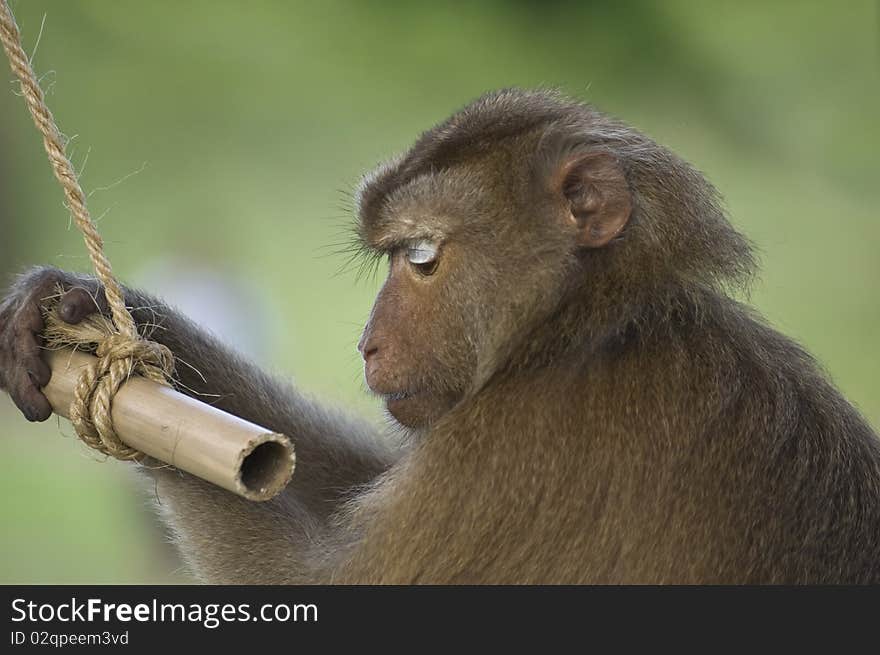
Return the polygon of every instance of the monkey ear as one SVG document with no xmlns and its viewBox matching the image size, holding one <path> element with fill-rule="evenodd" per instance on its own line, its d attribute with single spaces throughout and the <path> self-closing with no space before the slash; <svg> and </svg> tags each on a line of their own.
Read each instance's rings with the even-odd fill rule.
<svg viewBox="0 0 880 655">
<path fill-rule="evenodd" d="M 559 172 L 560 190 L 569 204 L 569 219 L 577 228 L 579 246 L 598 249 L 606 245 L 621 232 L 630 217 L 632 204 L 628 185 L 622 169 L 614 156 L 608 153 L 581 153 L 570 157 L 564 161 Z"/>
</svg>

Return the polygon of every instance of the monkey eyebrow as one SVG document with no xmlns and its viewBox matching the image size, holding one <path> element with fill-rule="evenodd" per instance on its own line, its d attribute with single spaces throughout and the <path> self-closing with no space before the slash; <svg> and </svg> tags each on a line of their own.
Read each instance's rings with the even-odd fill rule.
<svg viewBox="0 0 880 655">
<path fill-rule="evenodd" d="M 427 240 L 438 243 L 442 243 L 445 239 L 433 232 L 427 232 L 423 230 L 415 231 L 410 235 L 402 235 L 400 234 L 380 240 L 370 246 L 373 251 L 381 255 L 390 255 L 402 249 L 411 247 L 416 243 L 420 241 Z"/>
</svg>

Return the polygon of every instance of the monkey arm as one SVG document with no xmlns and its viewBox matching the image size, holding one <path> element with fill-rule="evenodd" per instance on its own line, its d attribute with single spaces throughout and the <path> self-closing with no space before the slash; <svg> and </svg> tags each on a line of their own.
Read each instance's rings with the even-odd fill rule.
<svg viewBox="0 0 880 655">
<path fill-rule="evenodd" d="M 179 471 L 148 460 L 142 470 L 155 480 L 157 505 L 177 537 L 192 570 L 207 581 L 222 582 L 314 581 L 317 564 L 309 562 L 306 554 L 329 532 L 330 518 L 356 489 L 368 484 L 392 465 L 400 453 L 369 425 L 314 402 L 288 384 L 265 373 L 185 317 L 147 294 L 126 288 L 126 301 L 142 333 L 170 348 L 177 358 L 177 375 L 180 391 L 273 430 L 288 435 L 296 445 L 297 469 L 287 489 L 274 500 L 263 503 L 250 502 Z M 107 312 L 106 301 L 95 279 L 50 268 L 35 268 L 21 276 L 0 308 L 0 327 L 4 327 L 0 347 L 0 387 L 8 390 L 34 421 L 48 417 L 48 405 L 34 409 L 30 406 L 43 398 L 36 387 L 31 391 L 16 383 L 18 370 L 40 370 L 38 345 L 16 336 L 39 331 L 39 305 L 60 286 L 65 292 L 59 303 L 59 316 L 72 324 L 98 310 Z"/>
<path fill-rule="evenodd" d="M 160 511 L 176 535 L 193 571 L 211 582 L 277 582 L 280 576 L 293 576 L 288 582 L 314 579 L 305 552 L 327 532 L 329 519 L 354 490 L 373 481 L 397 459 L 397 451 L 366 423 L 315 403 L 290 385 L 265 373 L 183 316 L 142 292 L 126 290 L 126 299 L 138 324 L 155 340 L 167 346 L 178 358 L 177 375 L 183 392 L 257 424 L 288 435 L 295 444 L 297 464 L 292 482 L 277 499 L 264 503 L 251 503 L 178 471 L 148 466 L 144 468 L 156 479 Z"/>
<path fill-rule="evenodd" d="M 367 423 L 316 403 L 291 385 L 268 374 L 181 314 L 145 293 L 126 289 L 126 300 L 138 325 L 150 338 L 169 347 L 177 361 L 176 377 L 180 391 L 254 423 L 288 435 L 295 444 L 297 460 L 296 478 L 308 480 L 317 500 L 325 501 L 334 499 L 351 487 L 367 483 L 389 467 L 395 458 L 392 448 L 387 446 L 375 429 Z"/>
</svg>

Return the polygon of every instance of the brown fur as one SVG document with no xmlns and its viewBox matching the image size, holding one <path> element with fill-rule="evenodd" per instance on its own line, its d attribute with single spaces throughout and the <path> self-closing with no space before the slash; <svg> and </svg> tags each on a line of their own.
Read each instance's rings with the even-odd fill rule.
<svg viewBox="0 0 880 655">
<path fill-rule="evenodd" d="M 726 294 L 749 280 L 754 268 L 749 244 L 727 223 L 712 187 L 687 163 L 632 129 L 552 92 L 507 90 L 483 97 L 421 136 L 407 153 L 366 178 L 358 195 L 359 233 L 365 249 L 390 255 L 391 269 L 362 340 L 370 383 L 379 393 L 420 392 L 404 405 L 385 436 L 320 406 L 255 369 L 169 309 L 162 309 L 165 329 L 153 335 L 199 367 L 207 382 L 182 369 L 184 384 L 198 392 L 220 394 L 218 406 L 294 436 L 300 464 L 286 494 L 272 503 L 251 504 L 180 473 L 156 470 L 162 510 L 194 572 L 211 582 L 536 583 L 797 583 L 880 582 L 880 440 L 802 350 Z M 0 368 L 3 383 L 30 418 L 45 418 L 34 387 L 21 372 L 34 367 L 32 309 L 41 289 L 56 282 L 94 288 L 94 283 L 49 268 L 26 275 L 0 308 Z M 443 242 L 436 274 L 420 278 L 400 256 L 406 245 L 424 237 Z M 71 292 L 67 298 L 72 322 L 91 309 L 85 292 Z M 619 218 L 624 210 L 629 220 L 606 245 L 603 217 Z M 157 301 L 130 291 L 132 306 L 154 305 Z M 584 171 L 573 186 L 565 171 Z M 583 241 L 587 227 L 603 238 Z"/>
</svg>

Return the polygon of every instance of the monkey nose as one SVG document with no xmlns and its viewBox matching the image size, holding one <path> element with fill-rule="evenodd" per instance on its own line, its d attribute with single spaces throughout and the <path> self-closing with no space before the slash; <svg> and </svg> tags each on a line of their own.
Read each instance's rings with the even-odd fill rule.
<svg viewBox="0 0 880 655">
<path fill-rule="evenodd" d="M 358 343 L 357 348 L 365 362 L 369 362 L 370 359 L 378 353 L 378 347 L 366 338 L 365 334 Z"/>
</svg>

